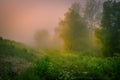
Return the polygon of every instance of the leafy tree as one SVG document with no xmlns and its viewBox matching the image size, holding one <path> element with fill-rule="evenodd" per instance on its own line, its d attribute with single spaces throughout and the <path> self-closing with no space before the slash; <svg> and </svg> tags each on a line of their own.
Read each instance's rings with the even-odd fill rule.
<svg viewBox="0 0 120 80">
<path fill-rule="evenodd" d="M 101 27 L 97 29 L 96 30 L 96 34 L 97 36 L 100 40 L 102 44 L 102 49 L 105 56 L 113 56 L 115 52 L 116 53 L 120 53 L 120 2 L 112 1 L 113 0 L 104 2 L 103 9 L 103 16 L 101 22 Z"/>
<path fill-rule="evenodd" d="M 90 29 L 94 29 L 95 25 L 98 24 L 101 19 L 101 13 L 102 11 L 101 4 L 102 6 L 101 2 L 102 4 L 101 0 L 87 0 L 85 8 L 84 15 L 85 21 L 86 21 L 88 26 Z"/>
<path fill-rule="evenodd" d="M 46 30 L 38 30 L 35 34 L 35 38 L 36 44 L 38 48 L 49 48 L 47 47 L 51 44 L 49 44 L 51 40 L 50 41 L 50 36 L 48 31 Z"/>
<path fill-rule="evenodd" d="M 90 42 L 89 40 L 92 50 L 94 47 L 95 51 L 97 47 L 98 49 L 98 43 L 96 46 L 96 39 L 95 32 L 95 28 L 99 26 L 100 24 L 102 13 L 102 1 L 100 0 L 86 0 L 86 3 L 84 13 L 84 17 L 87 24 L 87 26 L 89 29 L 89 36 Z"/>
<path fill-rule="evenodd" d="M 65 16 L 64 20 L 61 20 L 59 24 L 60 37 L 62 38 L 64 44 L 64 48 L 67 50 L 74 51 L 79 51 L 85 49 L 85 48 L 87 45 L 87 41 L 86 41 L 88 37 L 87 38 L 88 34 L 88 29 L 84 20 L 81 16 L 80 13 L 80 7 L 79 3 L 74 3 L 69 10 L 65 15 Z"/>
</svg>

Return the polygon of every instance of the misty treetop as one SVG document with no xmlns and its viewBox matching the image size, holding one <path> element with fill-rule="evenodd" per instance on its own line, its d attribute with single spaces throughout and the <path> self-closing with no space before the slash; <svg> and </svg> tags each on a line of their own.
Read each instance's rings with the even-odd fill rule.
<svg viewBox="0 0 120 80">
<path fill-rule="evenodd" d="M 101 1 L 99 0 L 84 0 L 87 1 L 85 6 L 84 4 L 84 10 L 81 11 L 81 7 L 79 3 L 74 3 L 65 14 L 64 19 L 60 20 L 59 25 L 55 30 L 55 34 L 51 34 L 47 29 L 43 29 L 37 30 L 34 36 L 35 42 L 36 45 L 31 47 L 25 45 L 21 43 L 16 42 L 12 40 L 8 40 L 1 37 L 0 38 L 0 80 L 120 80 L 120 1 L 116 0 L 100 0 L 104 3 L 99 2 Z M 92 44 L 96 44 L 95 46 Z"/>
<path fill-rule="evenodd" d="M 92 35 L 94 35 L 92 32 L 94 32 L 95 33 L 95 36 L 100 42 L 101 47 L 99 47 L 104 55 L 105 56 L 112 56 L 117 53 L 120 53 L 120 14 L 120 2 L 114 1 L 105 1 L 103 4 L 103 12 L 99 11 L 100 9 L 101 11 L 101 3 L 98 3 L 101 1 L 96 1 L 94 0 L 93 2 L 89 1 L 88 2 L 86 5 L 84 16 L 81 16 L 80 13 L 80 5 L 78 3 L 74 3 L 69 9 L 69 11 L 65 14 L 65 18 L 64 19 L 60 21 L 59 26 L 59 32 L 60 36 L 64 43 L 64 49 L 72 51 L 78 51 L 87 50 L 88 47 L 89 49 L 91 45 L 92 48 L 93 43 L 91 42 L 93 38 Z M 98 26 L 100 27 L 95 27 Z M 97 44 L 99 45 L 98 42 Z"/>
<path fill-rule="evenodd" d="M 80 13 L 80 5 L 78 3 L 74 3 L 71 7 L 70 9 L 69 7 L 69 11 L 65 14 L 65 18 L 64 19 L 60 21 L 59 26 L 60 37 L 61 37 L 64 43 L 64 48 L 67 50 L 74 51 L 78 51 L 84 49 L 87 45 L 86 41 L 88 37 L 88 29 L 86 24 L 83 18 L 80 14 L 79 11 Z"/>
<path fill-rule="evenodd" d="M 60 20 L 59 25 L 55 31 L 56 34 L 53 39 L 50 37 L 49 32 L 45 31 L 38 31 L 35 35 L 36 42 L 39 48 L 50 48 L 54 46 L 54 48 L 56 47 L 61 50 L 61 46 L 65 51 L 72 52 L 84 52 L 88 53 L 89 52 L 90 54 L 94 53 L 98 55 L 111 56 L 113 56 L 120 53 L 120 13 L 120 3 L 119 1 L 111 0 L 106 1 L 94 0 L 88 0 L 85 5 L 83 10 L 83 7 L 82 9 L 79 3 L 76 3 L 72 4 L 72 5 L 64 15 L 64 18 Z"/>
</svg>

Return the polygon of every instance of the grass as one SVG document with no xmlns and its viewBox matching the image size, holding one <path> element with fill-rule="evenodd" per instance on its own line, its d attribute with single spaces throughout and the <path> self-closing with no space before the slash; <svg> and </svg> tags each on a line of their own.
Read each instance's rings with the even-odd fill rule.
<svg viewBox="0 0 120 80">
<path fill-rule="evenodd" d="M 119 78 L 120 72 L 120 57 L 101 57 L 87 56 L 79 55 L 82 53 L 68 53 L 60 52 L 56 50 L 44 50 L 44 54 L 42 54 L 38 51 L 36 51 L 32 49 L 27 48 L 24 46 L 18 43 L 12 41 L 0 39 L 0 80 L 120 80 L 120 76 Z"/>
<path fill-rule="evenodd" d="M 30 66 L 32 65 L 32 64 L 36 59 L 35 53 L 36 55 L 37 53 L 37 52 L 33 50 L 29 49 L 23 45 L 19 43 L 17 43 L 13 41 L 8 40 L 0 38 L 0 80 L 15 80 L 17 76 L 18 76 L 25 70 Z"/>
</svg>

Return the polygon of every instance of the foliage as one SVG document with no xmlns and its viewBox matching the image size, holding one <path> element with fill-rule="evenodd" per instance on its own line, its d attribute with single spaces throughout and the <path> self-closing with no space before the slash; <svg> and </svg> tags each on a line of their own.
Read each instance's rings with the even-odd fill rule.
<svg viewBox="0 0 120 80">
<path fill-rule="evenodd" d="M 102 11 L 101 7 L 102 5 L 100 0 L 87 0 L 84 14 L 85 21 L 87 22 L 87 26 L 91 29 L 94 29 L 96 27 L 96 23 L 98 25 L 99 22 L 100 24 L 101 16 L 101 11 Z"/>
<path fill-rule="evenodd" d="M 65 15 L 65 16 L 64 20 L 61 20 L 59 24 L 59 30 L 60 36 L 63 41 L 65 50 L 72 51 L 76 51 L 85 50 L 83 49 L 87 48 L 88 44 L 87 46 L 88 34 L 88 29 L 84 20 L 80 15 L 80 10 L 79 10 L 80 8 L 78 3 L 74 3 L 69 10 Z"/>
<path fill-rule="evenodd" d="M 86 22 L 87 26 L 89 29 L 88 33 L 89 31 L 89 39 L 90 49 L 92 49 L 97 50 L 95 49 L 99 50 L 99 44 L 97 44 L 96 39 L 95 32 L 95 28 L 99 26 L 100 26 L 101 19 L 102 15 L 102 1 L 100 0 L 86 0 L 86 3 L 84 13 L 84 18 Z"/>
<path fill-rule="evenodd" d="M 12 41 L 0 38 L 0 80 L 17 80 L 17 76 L 23 72 L 23 71 L 29 67 L 34 60 L 36 60 L 36 55 L 34 55 L 38 52 L 31 49 L 28 49 L 23 45 L 20 43 L 19 43 Z"/>
<path fill-rule="evenodd" d="M 61 20 L 59 30 L 60 28 L 60 36 L 63 40 L 65 49 L 69 50 L 71 52 L 61 52 L 56 50 L 50 49 L 52 50 L 45 50 L 45 48 L 42 55 L 41 53 L 35 50 L 31 49 L 27 47 L 22 44 L 12 41 L 4 39 L 0 37 L 0 80 L 120 80 L 120 57 L 116 56 L 112 57 L 95 56 L 91 56 L 92 53 L 89 53 L 92 51 L 86 51 L 88 43 L 85 41 L 88 41 L 88 29 L 84 20 L 80 14 L 79 13 L 79 4 L 76 3 L 72 5 L 72 6 L 66 14 L 64 20 Z M 96 29 L 96 35 L 100 40 L 102 44 L 103 48 L 102 50 L 103 50 L 105 56 L 111 56 L 115 53 L 120 53 L 120 40 L 119 42 L 120 36 L 119 37 L 120 31 L 120 26 L 119 28 L 120 22 L 120 15 L 119 17 L 120 11 L 120 2 L 105 1 L 104 6 L 102 22 L 102 24 L 100 28 Z M 39 42 L 40 41 L 42 37 L 43 40 L 38 44 L 42 45 L 46 45 L 41 43 L 45 42 L 43 41 L 47 39 L 48 39 L 48 32 L 44 31 L 37 32 L 39 33 L 36 33 L 36 38 Z M 96 51 L 95 54 L 99 53 L 99 51 Z M 40 57 L 37 57 L 40 53 Z M 45 43 L 48 45 L 46 40 Z M 91 12 L 89 16 L 91 17 Z M 45 36 L 42 35 L 45 34 Z"/>
<path fill-rule="evenodd" d="M 120 2 L 112 1 L 106 1 L 105 3 L 104 1 L 103 11 L 103 15 L 101 23 L 101 27 L 97 29 L 96 30 L 96 34 L 97 36 L 100 40 L 102 44 L 102 49 L 105 56 L 112 56 L 116 53 L 120 53 L 120 14 L 119 16 L 120 12 Z"/>
<path fill-rule="evenodd" d="M 46 48 L 50 47 L 50 43 L 51 43 L 49 32 L 46 30 L 38 30 L 35 34 L 34 38 L 35 37 L 36 46 L 39 48 Z"/>
<path fill-rule="evenodd" d="M 120 57 L 110 57 L 106 58 L 102 57 L 84 56 L 81 55 L 81 53 L 73 54 L 75 53 L 66 53 L 60 52 L 56 50 L 46 50 L 44 54 L 41 54 L 41 58 L 35 57 L 36 53 L 36 51 L 31 51 L 33 50 L 26 51 L 27 49 L 22 46 L 17 43 L 15 43 L 12 41 L 1 39 L 0 40 L 0 80 L 119 80 L 120 70 Z M 31 63 L 30 64 L 30 65 L 27 64 Z M 26 50 L 22 50 L 25 49 L 26 49 Z M 9 58 L 10 57 L 12 58 Z"/>
<path fill-rule="evenodd" d="M 39 60 L 37 62 L 36 61 L 34 66 L 30 68 L 26 74 L 24 74 L 25 79 L 28 80 L 29 79 L 37 76 L 38 79 L 36 80 L 119 80 L 120 68 L 120 59 L 119 57 L 109 58 L 95 57 L 85 56 L 81 56 L 77 54 L 66 54 L 68 53 L 60 54 L 51 54 L 51 53 L 44 56 Z M 23 80 L 24 80 L 24 78 L 22 78 Z M 32 75 L 34 76 L 30 76 L 31 75 Z"/>
</svg>

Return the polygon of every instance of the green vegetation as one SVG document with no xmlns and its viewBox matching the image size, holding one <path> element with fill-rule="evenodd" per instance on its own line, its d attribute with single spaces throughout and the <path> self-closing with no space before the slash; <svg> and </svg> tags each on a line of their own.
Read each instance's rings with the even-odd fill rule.
<svg viewBox="0 0 120 80">
<path fill-rule="evenodd" d="M 88 39 L 88 28 L 83 18 L 80 14 L 79 11 L 80 13 L 80 5 L 78 3 L 74 3 L 69 10 L 65 15 L 65 16 L 64 20 L 61 20 L 59 24 L 59 34 L 61 39 L 63 40 L 64 46 L 63 46 L 65 50 L 70 51 L 79 51 L 87 49 L 89 41 L 87 41 Z"/>
<path fill-rule="evenodd" d="M 36 50 L 29 48 L 23 44 L 8 40 L 0 38 L 0 80 L 120 80 L 120 57 L 119 55 L 115 55 L 115 53 L 119 54 L 120 52 L 120 14 L 119 16 L 120 10 L 120 2 L 112 1 L 105 1 L 104 3 L 103 10 L 103 14 L 101 22 L 101 26 L 99 26 L 95 31 L 94 29 L 95 25 L 94 24 L 100 20 L 93 22 L 99 18 L 96 18 L 99 12 L 97 14 L 96 10 L 97 12 L 99 8 L 94 8 L 98 6 L 95 1 L 92 3 L 90 3 L 93 0 L 90 0 L 90 2 L 88 0 L 87 6 L 88 10 L 86 9 L 89 13 L 92 8 L 92 12 L 84 15 L 84 17 L 80 15 L 79 10 L 79 4 L 76 3 L 72 5 L 72 6 L 66 14 L 64 20 L 61 21 L 59 25 L 59 31 L 58 33 L 63 41 L 65 51 L 63 50 L 52 50 L 55 48 L 48 49 L 48 47 L 53 47 L 48 45 L 51 42 L 48 37 L 49 35 L 47 31 L 38 31 L 38 33 L 36 33 L 36 40 L 39 48 L 44 50 Z M 95 50 L 96 48 L 90 51 L 93 48 L 87 49 L 90 47 L 94 47 L 92 46 L 93 42 L 90 46 L 90 44 L 89 40 L 93 38 L 90 33 L 91 31 L 95 32 L 97 39 L 101 42 L 102 48 L 102 53 L 105 55 L 99 55 L 99 50 Z M 88 29 L 88 26 L 91 27 L 91 30 Z M 97 15 L 93 17 L 93 13 Z"/>
<path fill-rule="evenodd" d="M 69 9 L 67 13 L 65 15 L 64 19 L 60 21 L 59 25 L 59 29 L 58 34 L 59 32 L 60 37 L 63 41 L 63 47 L 66 51 L 71 52 L 84 51 L 92 49 L 94 50 L 98 47 L 101 51 L 102 54 L 107 57 L 112 56 L 116 56 L 116 54 L 119 55 L 120 51 L 120 15 L 119 17 L 120 11 L 120 2 L 114 1 L 113 0 L 109 1 L 109 0 L 104 2 L 103 5 L 103 12 L 101 15 L 100 9 L 101 11 L 100 4 L 101 6 L 100 1 L 93 0 L 89 0 L 86 4 L 86 7 L 85 12 L 82 13 L 85 15 L 81 16 L 80 10 L 80 6 L 78 3 L 74 3 Z M 93 44 L 98 41 L 93 40 L 96 38 L 99 42 L 100 43 L 96 43 L 97 47 L 96 46 L 94 48 Z M 95 27 L 98 26 L 100 27 Z"/>
<path fill-rule="evenodd" d="M 119 80 L 120 68 L 120 58 L 115 57 L 113 58 L 105 58 L 95 57 L 85 56 L 81 56 L 77 54 L 61 54 L 52 53 L 45 55 L 41 58 L 41 59 L 34 63 L 36 64 L 33 66 L 24 74 L 22 79 L 29 80 Z"/>
<path fill-rule="evenodd" d="M 104 56 L 114 56 L 116 52 L 117 53 L 120 53 L 120 14 L 119 16 L 120 12 L 120 2 L 112 1 L 106 1 L 105 3 L 104 1 L 103 10 L 103 16 L 101 22 L 101 24 L 100 29 L 99 27 L 96 31 L 96 34 L 102 44 L 102 49 Z"/>
<path fill-rule="evenodd" d="M 37 55 L 38 52 L 31 49 L 26 49 L 28 48 L 23 45 L 19 43 L 17 43 L 13 41 L 7 40 L 0 38 L 0 80 L 13 80 L 21 73 L 26 69 L 32 64 L 32 62 L 36 60 L 36 56 L 34 54 L 36 53 Z"/>
<path fill-rule="evenodd" d="M 76 54 L 72 53 L 66 53 L 60 52 L 56 50 L 45 50 L 44 54 L 41 54 L 41 56 L 37 57 L 36 56 L 38 52 L 33 50 L 27 49 L 21 45 L 12 41 L 4 40 L 0 40 L 0 80 L 119 80 L 120 70 L 120 58 L 118 57 L 107 57 L 109 58 L 102 57 L 84 56 L 79 53 Z"/>
</svg>

